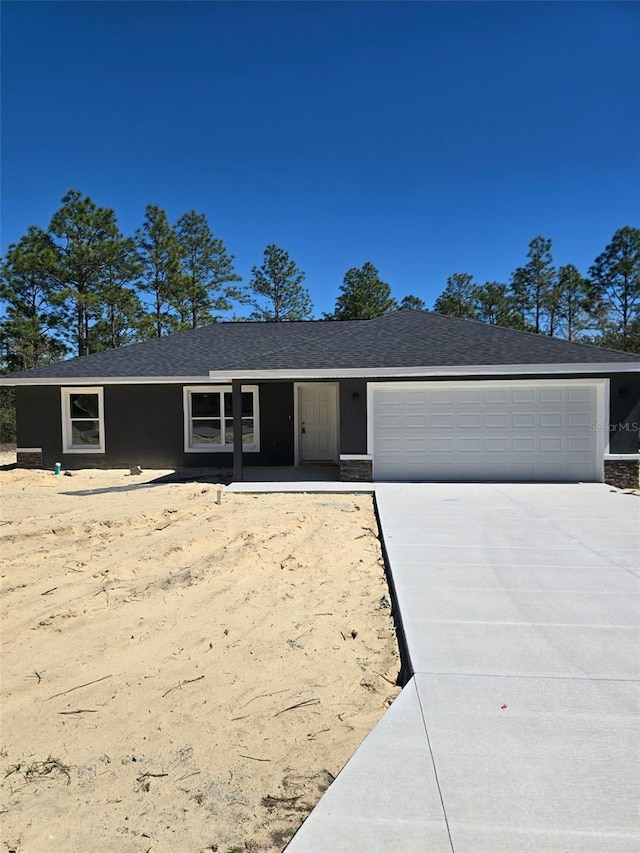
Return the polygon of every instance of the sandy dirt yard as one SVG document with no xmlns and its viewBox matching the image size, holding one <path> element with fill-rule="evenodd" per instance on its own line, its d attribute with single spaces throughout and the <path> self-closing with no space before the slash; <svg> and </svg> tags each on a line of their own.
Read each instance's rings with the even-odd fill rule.
<svg viewBox="0 0 640 853">
<path fill-rule="evenodd" d="M 80 471 L 68 476 L 14 469 L 0 471 L 2 581 L 2 729 L 0 739 L 2 850 L 20 853 L 178 853 L 279 851 L 397 694 L 398 657 L 371 497 L 362 495 L 231 495 L 208 483 L 151 484 L 164 472 Z"/>
</svg>

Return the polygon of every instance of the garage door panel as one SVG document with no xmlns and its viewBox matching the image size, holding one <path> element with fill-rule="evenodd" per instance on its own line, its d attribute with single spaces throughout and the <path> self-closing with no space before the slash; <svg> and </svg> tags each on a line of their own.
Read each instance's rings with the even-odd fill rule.
<svg viewBox="0 0 640 853">
<path fill-rule="evenodd" d="M 512 396 L 513 402 L 520 403 L 531 403 L 535 402 L 535 393 L 533 389 L 513 389 Z"/>
<path fill-rule="evenodd" d="M 381 438 L 378 443 L 377 448 L 378 455 L 381 457 L 385 455 L 397 456 L 401 457 L 405 454 L 404 443 L 402 448 L 398 448 L 396 438 L 386 438 L 388 439 Z"/>
<path fill-rule="evenodd" d="M 509 441 L 505 438 L 486 438 L 484 445 L 484 451 L 492 453 L 496 452 L 501 453 L 507 453 L 509 449 Z"/>
<path fill-rule="evenodd" d="M 485 426 L 488 428 L 506 428 L 509 420 L 507 413 L 489 413 L 485 415 Z"/>
<path fill-rule="evenodd" d="M 432 391 L 428 391 L 430 400 L 433 400 L 437 404 L 449 404 L 456 401 L 455 391 L 449 389 L 438 389 L 435 395 Z"/>
<path fill-rule="evenodd" d="M 562 428 L 564 425 L 564 417 L 562 412 L 550 412 L 546 411 L 541 413 L 540 418 L 540 426 L 544 429 L 553 429 Z"/>
<path fill-rule="evenodd" d="M 492 390 L 487 390 L 486 395 L 486 402 L 489 404 L 504 404 L 508 402 L 508 391 L 505 389 L 494 389 Z"/>
<path fill-rule="evenodd" d="M 417 428 L 423 430 L 427 427 L 427 414 L 407 414 L 405 421 L 405 426 L 409 429 Z"/>
<path fill-rule="evenodd" d="M 479 404 L 481 400 L 481 396 L 482 392 L 479 390 L 473 389 L 463 389 L 458 391 L 458 402 L 463 403 Z"/>
<path fill-rule="evenodd" d="M 568 416 L 568 423 L 569 427 L 577 427 L 581 429 L 590 427 L 589 426 L 592 421 L 591 413 L 571 411 Z"/>
<path fill-rule="evenodd" d="M 430 419 L 430 427 L 433 429 L 444 429 L 453 428 L 454 424 L 454 417 L 452 413 L 434 413 Z"/>
<path fill-rule="evenodd" d="M 569 462 L 566 467 L 567 474 L 565 479 L 569 482 L 587 481 L 583 474 L 583 467 L 578 463 L 573 463 Z M 596 480 L 596 477 L 593 477 L 592 480 Z"/>
<path fill-rule="evenodd" d="M 481 425 L 480 415 L 476 413 L 466 414 L 461 412 L 455 420 L 455 426 L 460 429 L 478 429 Z"/>
<path fill-rule="evenodd" d="M 513 450 L 517 453 L 528 453 L 537 451 L 536 440 L 533 436 L 528 436 L 526 437 L 514 437 L 512 442 Z"/>
<path fill-rule="evenodd" d="M 535 427 L 535 414 L 532 412 L 514 412 L 512 415 L 511 422 L 513 427 L 518 429 L 522 428 L 523 429 Z"/>
<path fill-rule="evenodd" d="M 406 396 L 404 402 L 407 412 L 410 412 L 415 410 L 422 411 L 426 402 L 425 396 L 421 395 L 416 395 L 412 394 Z"/>
<path fill-rule="evenodd" d="M 560 388 L 544 388 L 540 390 L 540 400 L 542 403 L 559 402 L 563 402 L 564 396 L 564 389 Z"/>
<path fill-rule="evenodd" d="M 549 461 L 541 462 L 539 469 L 534 475 L 534 479 L 542 479 L 551 481 L 555 481 L 563 478 L 565 471 L 565 467 L 559 460 L 556 464 Z"/>
<path fill-rule="evenodd" d="M 591 444 L 589 437 L 578 437 L 570 436 L 567 441 L 567 451 L 570 453 L 582 454 L 589 453 Z"/>
<path fill-rule="evenodd" d="M 419 389 L 401 391 L 381 387 L 373 389 L 372 406 L 374 477 L 380 480 L 406 479 L 421 480 L 602 480 L 598 455 L 597 433 L 589 427 L 597 420 L 597 385 L 578 386 L 559 383 L 557 387 L 519 385 L 505 382 L 503 386 L 492 382 L 491 387 L 445 388 L 426 383 Z"/>
<path fill-rule="evenodd" d="M 399 430 L 404 426 L 402 418 L 398 412 L 388 413 L 382 412 L 379 416 L 379 427 L 383 430 Z"/>
<path fill-rule="evenodd" d="M 590 388 L 568 388 L 568 398 L 570 402 L 588 402 L 591 398 L 591 393 L 592 393 Z"/>
<path fill-rule="evenodd" d="M 452 438 L 442 438 L 432 438 L 430 442 L 430 447 L 433 453 L 438 454 L 446 453 L 449 454 L 454 452 L 454 443 Z"/>
</svg>

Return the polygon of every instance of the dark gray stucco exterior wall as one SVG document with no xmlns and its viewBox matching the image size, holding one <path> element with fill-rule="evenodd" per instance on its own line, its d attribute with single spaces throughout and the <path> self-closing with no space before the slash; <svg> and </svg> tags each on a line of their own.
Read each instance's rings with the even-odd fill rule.
<svg viewBox="0 0 640 853">
<path fill-rule="evenodd" d="M 340 380 L 339 387 L 339 410 L 340 414 L 339 429 L 339 453 L 344 454 L 366 454 L 367 436 L 367 384 L 365 380 L 357 379 Z"/>
<path fill-rule="evenodd" d="M 260 405 L 261 437 L 260 454 L 245 454 L 245 464 L 286 466 L 294 464 L 294 389 L 293 382 L 260 383 Z"/>
<path fill-rule="evenodd" d="M 640 376 L 633 374 L 612 377 L 610 384 L 609 453 L 616 454 L 638 453 L 640 447 L 639 433 L 640 415 Z"/>
<path fill-rule="evenodd" d="M 62 461 L 59 455 L 62 447 L 61 392 L 58 386 L 17 386 L 16 391 L 16 423 L 18 447 L 26 448 L 42 448 L 45 467 L 52 467 L 56 461 Z"/>
<path fill-rule="evenodd" d="M 143 467 L 156 468 L 169 467 L 173 461 L 183 455 L 183 438 L 182 387 L 171 385 L 116 385 L 104 387 L 105 434 L 105 452 L 103 456 L 108 467 L 128 467 L 136 464 Z M 70 467 L 70 458 L 79 462 L 75 467 L 82 467 L 82 458 L 77 454 L 65 454 L 63 461 L 65 467 Z M 96 463 L 101 468 L 101 463 L 98 455 Z"/>
<path fill-rule="evenodd" d="M 51 468 L 57 460 L 67 469 L 129 467 L 135 465 L 150 468 L 203 467 L 230 467 L 233 461 L 231 453 L 184 453 L 183 384 L 133 385 L 104 385 L 105 453 L 62 453 L 62 423 L 60 386 L 21 386 L 16 389 L 18 447 L 42 448 L 43 467 Z M 260 453 L 245 453 L 245 465 L 293 465 L 293 383 L 289 382 L 262 383 L 259 388 L 260 430 L 261 436 Z"/>
<path fill-rule="evenodd" d="M 65 468 L 100 467 L 128 467 L 134 465 L 151 468 L 192 467 L 229 467 L 232 463 L 231 454 L 184 453 L 183 384 L 129 385 L 104 385 L 105 431 L 105 454 L 62 454 L 61 395 L 59 386 L 17 386 L 16 391 L 18 442 L 20 447 L 43 448 L 43 466 L 50 467 L 59 460 Z M 294 383 L 289 381 L 259 382 L 261 448 L 259 453 L 245 453 L 244 465 L 292 465 L 294 461 Z M 638 453 L 638 424 L 640 420 L 640 377 L 637 373 L 610 376 L 610 423 L 601 426 L 608 432 L 610 454 Z M 344 454 L 365 454 L 367 450 L 367 380 L 344 379 L 339 381 L 339 453 Z M 525 379 L 550 378 L 546 376 L 499 376 L 493 379 Z M 559 382 L 579 377 L 557 375 Z M 468 380 L 487 380 L 486 375 Z M 432 381 L 452 381 L 443 377 Z"/>
</svg>

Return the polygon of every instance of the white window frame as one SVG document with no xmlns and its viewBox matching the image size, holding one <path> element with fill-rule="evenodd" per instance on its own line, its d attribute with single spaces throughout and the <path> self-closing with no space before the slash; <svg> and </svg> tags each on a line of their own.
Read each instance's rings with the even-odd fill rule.
<svg viewBox="0 0 640 853">
<path fill-rule="evenodd" d="M 105 454 L 105 429 L 103 388 L 98 386 L 72 387 L 61 388 L 61 408 L 62 422 L 63 454 Z M 93 394 L 98 396 L 98 411 L 99 445 L 74 445 L 72 425 L 73 421 L 71 414 L 71 395 Z M 95 420 L 92 418 L 79 418 L 76 420 Z"/>
<path fill-rule="evenodd" d="M 233 453 L 233 444 L 209 445 L 193 445 L 192 440 L 192 408 L 191 401 L 193 393 L 218 393 L 222 395 L 226 393 L 232 393 L 232 385 L 201 385 L 197 386 L 183 386 L 184 439 L 184 452 L 189 453 Z M 259 452 L 260 446 L 259 399 L 259 385 L 243 385 L 240 390 L 244 393 L 253 393 L 254 444 L 243 444 L 243 452 L 254 453 Z M 224 416 L 224 400 L 221 398 L 221 437 L 223 441 L 225 437 Z"/>
</svg>

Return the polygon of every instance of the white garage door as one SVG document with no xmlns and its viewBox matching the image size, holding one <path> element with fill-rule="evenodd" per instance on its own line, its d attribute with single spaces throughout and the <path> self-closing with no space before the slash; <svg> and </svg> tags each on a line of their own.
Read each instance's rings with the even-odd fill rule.
<svg viewBox="0 0 640 853">
<path fill-rule="evenodd" d="M 370 450 L 373 454 L 373 477 L 379 481 L 599 481 L 603 480 L 602 459 L 603 382 L 550 381 L 544 382 L 525 381 L 433 383 L 382 383 L 370 385 Z"/>
</svg>

